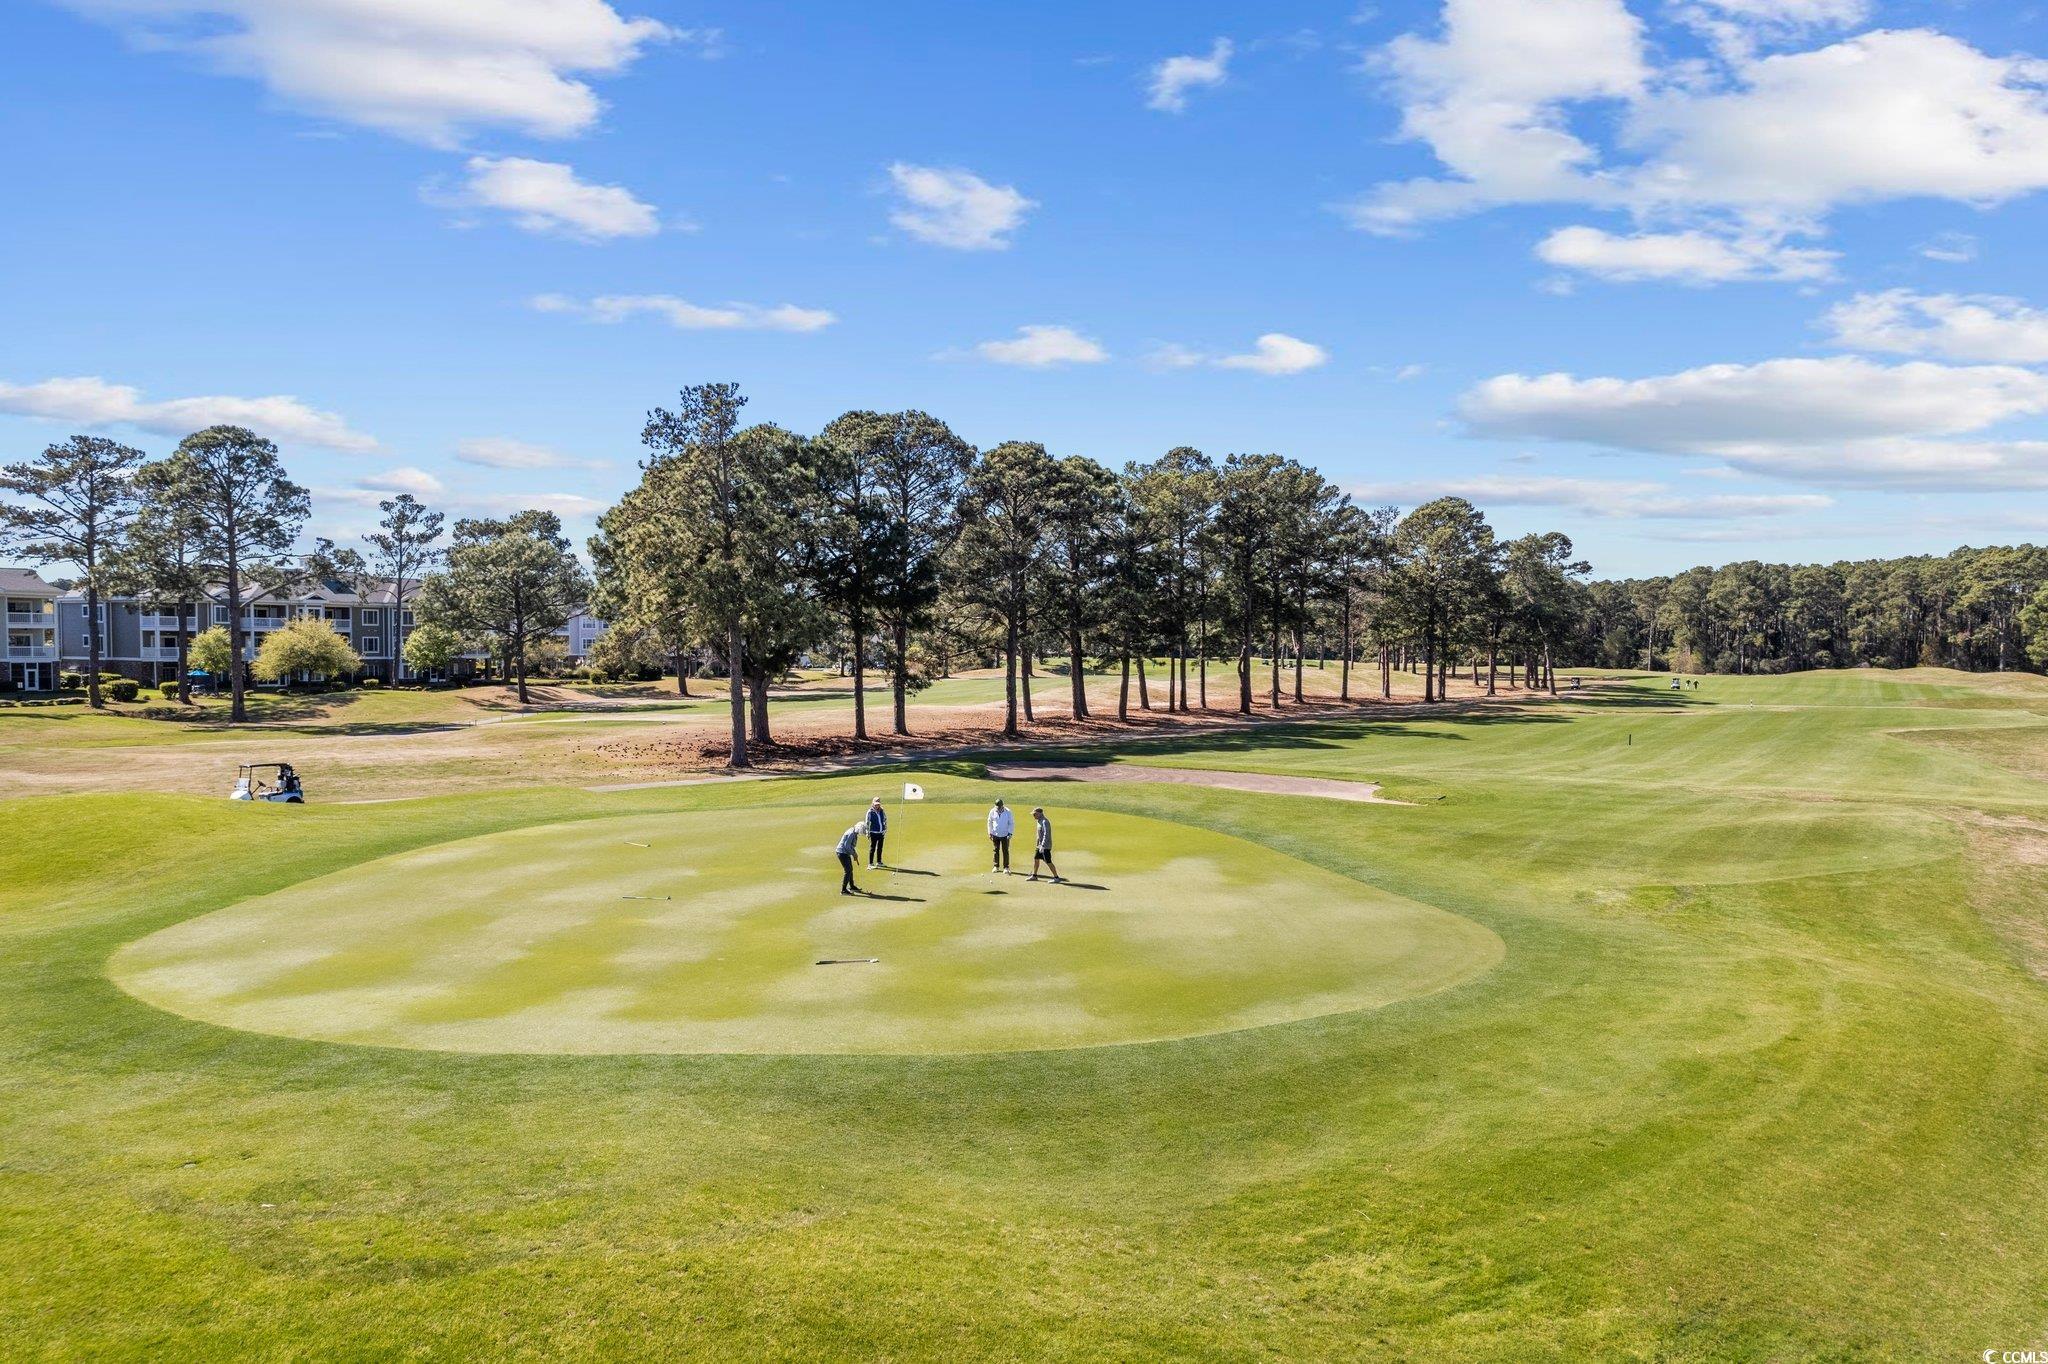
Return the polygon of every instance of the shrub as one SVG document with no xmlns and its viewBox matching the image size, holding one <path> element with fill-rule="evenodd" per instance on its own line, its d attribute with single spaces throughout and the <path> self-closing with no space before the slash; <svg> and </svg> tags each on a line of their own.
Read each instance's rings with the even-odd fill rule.
<svg viewBox="0 0 2048 1364">
<path fill-rule="evenodd" d="M 64 689 L 75 689 L 83 687 L 85 679 L 81 672 L 71 671 L 60 672 L 59 681 L 60 687 Z"/>
<path fill-rule="evenodd" d="M 106 689 L 115 702 L 126 703 L 135 702 L 140 692 L 140 684 L 131 679 L 117 676 L 106 682 Z"/>
<path fill-rule="evenodd" d="M 180 688 L 182 684 L 176 681 L 167 681 L 161 685 L 161 694 L 165 700 L 175 701 L 180 699 Z"/>
<path fill-rule="evenodd" d="M 142 707 L 136 714 L 141 718 L 153 720 L 179 720 L 191 717 L 197 713 L 176 705 L 153 704 Z"/>
<path fill-rule="evenodd" d="M 377 677 L 371 676 L 360 679 L 359 686 L 365 689 L 381 689 L 384 685 L 383 680 Z"/>
</svg>

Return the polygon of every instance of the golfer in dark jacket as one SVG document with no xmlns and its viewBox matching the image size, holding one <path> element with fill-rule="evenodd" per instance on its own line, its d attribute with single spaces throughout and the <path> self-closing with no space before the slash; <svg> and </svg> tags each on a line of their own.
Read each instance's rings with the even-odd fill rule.
<svg viewBox="0 0 2048 1364">
<path fill-rule="evenodd" d="M 855 859 L 863 826 L 858 823 L 843 832 L 834 850 L 842 869 L 842 882 L 840 893 L 844 895 L 857 894 L 859 889 L 854 881 Z"/>
<path fill-rule="evenodd" d="M 1035 825 L 1034 853 L 1030 880 L 1038 880 L 1038 866 L 1042 860 L 1050 872 L 1053 883 L 1062 883 L 1063 879 L 1058 872 L 1053 857 L 1052 827 L 1042 807 L 1035 807 L 1032 813 Z"/>
<path fill-rule="evenodd" d="M 884 869 L 883 849 L 887 830 L 887 818 L 880 798 L 874 798 L 865 816 L 865 829 L 868 841 L 868 868 L 873 869 Z"/>
</svg>

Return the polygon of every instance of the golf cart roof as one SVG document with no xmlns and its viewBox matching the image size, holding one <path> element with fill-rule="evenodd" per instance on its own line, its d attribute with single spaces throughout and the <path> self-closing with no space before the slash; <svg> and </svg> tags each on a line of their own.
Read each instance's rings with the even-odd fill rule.
<svg viewBox="0 0 2048 1364">
<path fill-rule="evenodd" d="M 269 763 L 239 764 L 239 770 L 245 772 L 273 769 L 284 771 L 292 771 L 292 764 L 282 762 Z"/>
</svg>

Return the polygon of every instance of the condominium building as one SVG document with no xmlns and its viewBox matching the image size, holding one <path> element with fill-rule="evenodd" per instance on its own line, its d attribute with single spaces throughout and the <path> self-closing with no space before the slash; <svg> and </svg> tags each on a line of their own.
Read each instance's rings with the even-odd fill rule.
<svg viewBox="0 0 2048 1364">
<path fill-rule="evenodd" d="M 57 604 L 63 593 L 30 569 L 0 567 L 0 616 L 4 616 L 4 646 L 0 646 L 0 689 L 24 691 L 50 691 L 58 686 L 59 661 Z"/>
<path fill-rule="evenodd" d="M 120 595 L 101 599 L 94 614 L 83 591 L 59 589 L 28 568 L 0 568 L 0 594 L 5 604 L 6 647 L 0 651 L 0 688 L 23 691 L 56 690 L 61 672 L 83 672 L 89 668 L 91 634 L 99 635 L 102 670 L 154 685 L 175 679 L 181 639 L 230 622 L 223 590 L 216 586 L 185 611 Z M 299 618 L 323 619 L 362 656 L 366 676 L 389 676 L 393 658 L 401 681 L 415 677 L 403 660 L 403 645 L 416 624 L 411 604 L 418 585 L 410 582 L 402 603 L 388 580 L 359 591 L 338 582 L 305 580 L 272 591 L 251 590 L 242 605 L 245 658 L 253 659 L 265 634 Z M 564 639 L 571 662 L 580 662 L 606 625 L 580 608 L 556 637 Z M 474 674 L 484 661 L 480 654 L 458 659 L 446 672 L 457 677 Z"/>
</svg>

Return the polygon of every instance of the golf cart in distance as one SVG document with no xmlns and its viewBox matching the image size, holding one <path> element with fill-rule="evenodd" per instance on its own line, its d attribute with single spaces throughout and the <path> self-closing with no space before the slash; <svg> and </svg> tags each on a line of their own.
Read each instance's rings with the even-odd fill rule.
<svg viewBox="0 0 2048 1364">
<path fill-rule="evenodd" d="M 299 804 L 304 803 L 301 781 L 292 766 L 286 763 L 242 764 L 230 800 L 235 801 Z M 272 771 L 276 773 L 275 783 L 266 782 L 260 774 Z"/>
</svg>

